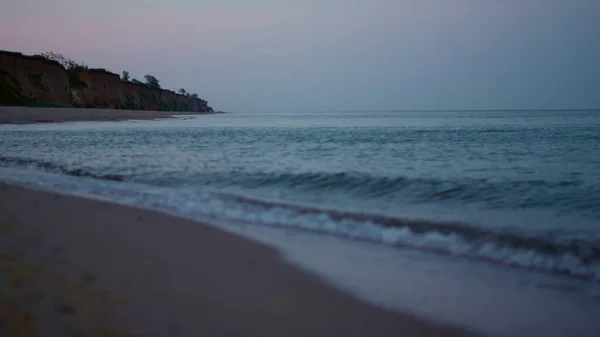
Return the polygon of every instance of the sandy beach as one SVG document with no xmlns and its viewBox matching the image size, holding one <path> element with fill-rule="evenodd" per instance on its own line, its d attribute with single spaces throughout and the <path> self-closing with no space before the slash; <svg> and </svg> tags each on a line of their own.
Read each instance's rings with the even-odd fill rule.
<svg viewBox="0 0 600 337">
<path fill-rule="evenodd" d="M 27 189 L 0 183 L 0 252 L 3 290 L 0 294 L 0 318 L 6 336 L 49 336 L 64 335 L 76 331 L 84 335 L 113 336 L 466 336 L 470 334 L 459 328 L 432 324 L 410 315 L 391 312 L 359 301 L 325 284 L 315 277 L 282 261 L 274 249 L 203 224 L 157 212 L 137 209 L 104 202 Z"/>
<path fill-rule="evenodd" d="M 80 121 L 109 121 L 132 120 L 149 120 L 163 118 L 170 118 L 176 115 L 194 115 L 207 114 L 209 113 L 193 112 L 167 111 L 150 111 L 128 110 L 96 109 L 62 108 L 15 107 L 10 107 L 2 106 L 0 109 L 0 124 L 22 124 L 45 123 L 73 122 Z"/>
</svg>

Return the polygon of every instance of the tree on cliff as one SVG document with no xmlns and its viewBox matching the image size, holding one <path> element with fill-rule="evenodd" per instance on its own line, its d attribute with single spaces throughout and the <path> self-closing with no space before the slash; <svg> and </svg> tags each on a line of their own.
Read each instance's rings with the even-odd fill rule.
<svg viewBox="0 0 600 337">
<path fill-rule="evenodd" d="M 196 93 L 192 93 L 188 92 L 183 88 L 180 89 L 176 92 L 179 93 L 179 94 L 190 98 L 197 99 L 199 98 L 197 94 Z"/>
<path fill-rule="evenodd" d="M 124 82 L 129 82 L 130 80 L 130 73 L 127 71 L 123 71 L 122 73 L 121 80 Z"/>
<path fill-rule="evenodd" d="M 152 75 L 148 74 L 146 75 L 145 76 L 146 84 L 149 88 L 154 89 L 161 89 L 161 87 L 159 83 L 159 80 L 155 77 Z"/>
</svg>

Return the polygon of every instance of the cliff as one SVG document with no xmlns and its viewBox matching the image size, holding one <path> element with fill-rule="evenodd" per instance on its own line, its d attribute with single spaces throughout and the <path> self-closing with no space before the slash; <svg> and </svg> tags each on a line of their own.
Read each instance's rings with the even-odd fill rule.
<svg viewBox="0 0 600 337">
<path fill-rule="evenodd" d="M 212 108 L 202 99 L 181 95 L 169 90 L 159 89 L 152 89 L 143 84 L 138 84 L 122 81 L 118 75 L 103 69 L 84 69 L 67 71 L 62 65 L 57 62 L 49 60 L 41 56 L 29 56 L 14 52 L 0 51 L 0 105 L 46 105 L 141 110 L 213 112 Z"/>
<path fill-rule="evenodd" d="M 37 56 L 27 56 L 19 53 L 13 52 L 0 51 L 0 105 L 5 105 L 12 104 L 21 105 L 29 101 L 38 100 L 60 105 L 62 104 L 67 105 L 71 104 L 72 100 L 70 92 L 69 78 L 66 69 L 56 62 Z"/>
</svg>

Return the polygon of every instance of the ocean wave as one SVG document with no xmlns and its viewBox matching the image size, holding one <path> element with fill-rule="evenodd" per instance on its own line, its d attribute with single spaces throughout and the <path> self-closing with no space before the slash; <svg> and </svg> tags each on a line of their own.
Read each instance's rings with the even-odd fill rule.
<svg viewBox="0 0 600 337">
<path fill-rule="evenodd" d="M 123 181 L 127 179 L 127 177 L 123 175 L 113 174 L 96 174 L 91 172 L 91 171 L 80 168 L 68 168 L 67 166 L 40 160 L 12 157 L 8 157 L 0 156 L 0 163 L 4 166 L 12 167 L 33 168 L 42 170 L 46 172 L 65 174 L 78 177 L 87 177 L 91 178 L 115 181 Z"/>
<path fill-rule="evenodd" d="M 434 179 L 400 176 L 376 176 L 364 173 L 342 172 L 305 172 L 301 173 L 281 172 L 255 172 L 233 171 L 231 172 L 199 173 L 187 175 L 180 174 L 140 175 L 130 179 L 132 181 L 163 186 L 196 186 L 248 191 L 251 195 L 260 190 L 268 192 L 275 191 L 292 192 L 297 195 L 314 196 L 318 199 L 321 195 L 341 195 L 359 200 L 379 200 L 389 205 L 398 204 L 445 204 L 449 206 L 461 206 L 469 204 L 476 204 L 489 209 L 549 209 L 558 214 L 572 214 L 593 219 L 600 219 L 600 185 L 587 185 L 581 180 L 574 178 L 569 180 L 551 181 L 538 179 L 520 180 L 454 179 Z"/>
<path fill-rule="evenodd" d="M 410 194 L 418 201 L 468 200 L 473 199 L 493 201 L 495 192 L 505 194 L 512 191 L 521 196 L 528 190 L 535 189 L 539 190 L 582 186 L 583 182 L 575 179 L 555 182 L 540 180 L 491 181 L 487 179 L 463 179 L 451 180 L 416 178 L 401 176 L 392 177 L 378 176 L 363 173 L 341 172 L 307 172 L 299 173 L 277 172 L 233 172 L 204 173 L 191 175 L 173 176 L 168 175 L 157 177 L 146 176 L 133 179 L 146 183 L 155 183 L 166 186 L 181 185 L 196 183 L 203 185 L 219 187 L 229 187 L 233 186 L 251 189 L 269 187 L 279 187 L 306 191 L 329 192 L 341 191 L 358 196 L 374 196 L 378 197 L 395 195 L 399 193 Z M 520 205 L 525 207 L 536 201 L 528 199 L 528 203 Z"/>
<path fill-rule="evenodd" d="M 209 187 L 218 189 L 231 188 L 251 191 L 260 190 L 270 190 L 291 191 L 308 195 L 341 194 L 361 199 L 382 200 L 389 203 L 399 202 L 417 204 L 425 204 L 429 203 L 462 205 L 469 204 L 479 204 L 489 209 L 516 209 L 541 208 L 552 209 L 558 213 L 575 213 L 583 217 L 600 219 L 600 186 L 586 183 L 576 177 L 567 180 L 553 181 L 539 179 L 517 180 L 496 180 L 471 178 L 453 179 L 432 179 L 402 176 L 377 176 L 365 173 L 351 172 L 256 172 L 238 171 L 193 173 L 179 172 L 165 172 L 153 173 L 132 169 L 127 174 L 107 168 L 90 168 L 80 165 L 67 165 L 26 158 L 0 156 L 0 165 L 14 167 L 29 167 L 51 172 L 91 178 L 118 181 L 128 181 L 160 186 L 175 187 L 188 186 Z"/>
<path fill-rule="evenodd" d="M 128 205 L 158 210 L 213 223 L 235 223 L 274 227 L 303 231 L 407 249 L 411 249 L 475 260 L 482 260 L 502 265 L 541 271 L 600 281 L 600 242 L 594 238 L 571 238 L 550 233 L 517 231 L 512 229 L 493 229 L 460 222 L 423 220 L 298 206 L 283 202 L 277 203 L 230 194 L 195 189 L 151 186 L 135 183 L 93 179 L 88 175 L 68 176 L 52 174 L 28 173 L 3 173 L 0 169 L 0 179 L 33 187 L 44 187 L 70 194 L 101 198 Z"/>
<path fill-rule="evenodd" d="M 485 260 L 517 267 L 522 267 L 585 278 L 592 278 L 600 280 L 600 242 L 593 239 L 587 240 L 562 237 L 550 234 L 545 235 L 507 230 L 494 230 L 460 222 L 434 221 L 415 219 L 407 219 L 370 214 L 345 212 L 297 206 L 283 203 L 275 203 L 232 195 L 223 195 L 227 198 L 246 206 L 250 212 L 265 215 L 249 217 L 256 218 L 259 224 L 297 229 L 400 247 L 416 248 L 432 252 Z M 269 214 L 277 214 L 276 220 L 271 219 Z"/>
<path fill-rule="evenodd" d="M 213 218 L 302 230 L 401 247 L 416 248 L 433 252 L 487 260 L 505 264 L 567 274 L 580 277 L 600 278 L 600 243 L 592 237 L 588 240 L 538 232 L 534 233 L 512 230 L 493 230 L 487 227 L 458 222 L 421 220 L 298 206 L 286 202 L 276 203 L 238 195 L 219 192 L 198 192 L 198 186 L 222 187 L 235 186 L 250 189 L 278 186 L 287 189 L 328 193 L 338 192 L 371 197 L 384 197 L 400 193 L 416 199 L 435 201 L 485 199 L 489 206 L 494 195 L 500 194 L 516 203 L 526 202 L 540 206 L 546 201 L 542 197 L 532 198 L 528 191 L 532 189 L 538 191 L 558 187 L 581 186 L 579 181 L 548 182 L 543 180 L 500 182 L 491 182 L 483 180 L 453 181 L 383 177 L 352 173 L 250 173 L 244 172 L 195 174 L 191 176 L 147 175 L 100 173 L 81 167 L 74 167 L 38 160 L 23 158 L 0 156 L 0 165 L 5 167 L 28 168 L 80 178 L 92 178 L 99 181 L 134 183 L 138 186 L 158 186 L 171 197 L 167 198 L 163 195 L 136 195 L 124 199 L 122 194 L 110 194 L 118 189 L 96 189 L 93 193 L 108 193 L 110 199 L 118 202 L 131 201 L 138 206 L 158 208 L 178 213 L 189 210 L 200 216 L 208 215 Z M 599 201 L 590 199 L 584 206 L 588 209 Z M 561 202 L 561 198 L 554 196 L 546 202 Z M 192 185 L 195 189 L 185 189 Z M 66 192 L 76 187 L 71 186 Z"/>
</svg>

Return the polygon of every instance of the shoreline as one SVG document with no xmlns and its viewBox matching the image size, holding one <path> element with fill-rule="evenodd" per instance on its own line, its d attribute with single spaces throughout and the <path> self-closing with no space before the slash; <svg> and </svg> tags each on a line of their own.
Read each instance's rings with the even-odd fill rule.
<svg viewBox="0 0 600 337">
<path fill-rule="evenodd" d="M 113 121 L 136 120 L 151 120 L 156 119 L 171 118 L 178 115 L 199 115 L 218 114 L 222 112 L 203 112 L 165 111 L 125 110 L 103 109 L 65 108 L 18 107 L 8 106 L 0 106 L 0 125 L 5 124 L 25 124 L 48 123 L 76 122 L 85 121 Z"/>
<path fill-rule="evenodd" d="M 129 332 L 136 336 L 199 335 L 266 336 L 466 336 L 473 335 L 460 328 L 431 323 L 411 315 L 392 312 L 358 300 L 326 284 L 316 277 L 285 262 L 274 248 L 204 224 L 155 211 L 143 210 L 107 202 L 24 188 L 0 182 L 0 220 L 5 228 L 0 235 L 0 252 L 6 261 L 16 256 L 29 266 L 35 264 L 69 286 L 55 287 L 44 281 L 39 308 L 30 309 L 40 331 L 56 335 L 75 325 L 82 331 L 110 329 Z M 59 289 L 67 289 L 66 294 L 80 294 L 53 308 L 45 298 L 65 300 Z M 21 282 L 40 283 L 41 276 Z"/>
</svg>

